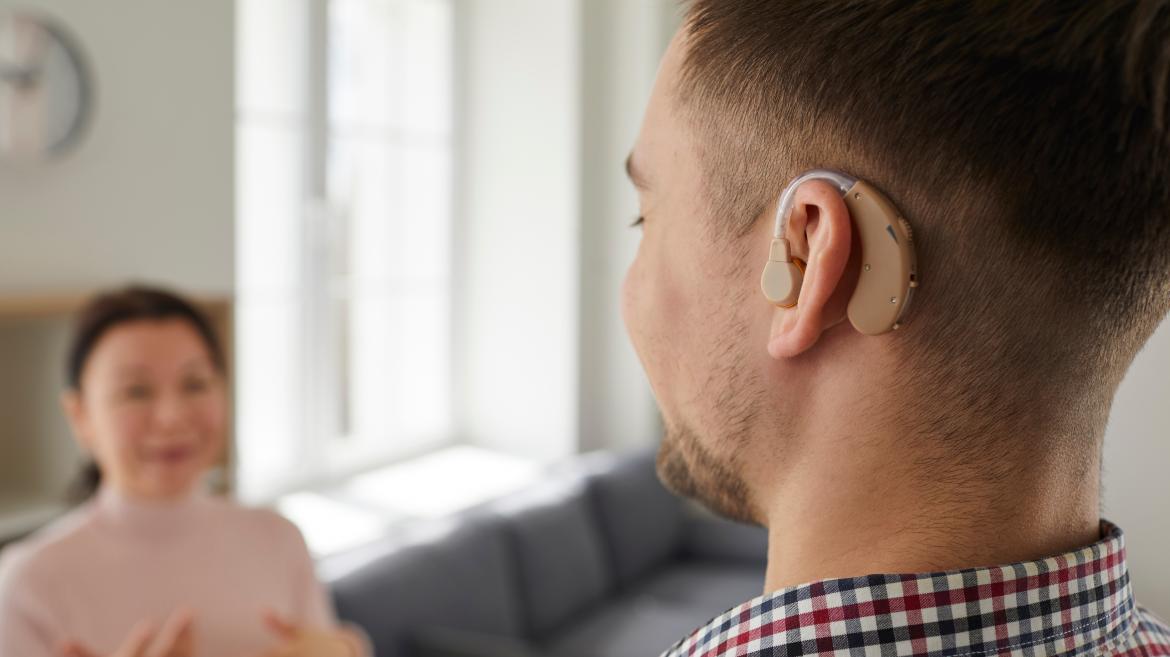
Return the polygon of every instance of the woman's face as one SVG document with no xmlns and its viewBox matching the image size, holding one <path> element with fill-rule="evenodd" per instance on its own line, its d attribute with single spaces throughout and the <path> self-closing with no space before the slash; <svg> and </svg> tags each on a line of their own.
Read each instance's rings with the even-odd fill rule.
<svg viewBox="0 0 1170 657">
<path fill-rule="evenodd" d="M 65 406 L 78 439 L 98 463 L 105 483 L 129 497 L 159 500 L 180 497 L 193 490 L 206 470 L 216 462 L 224 445 L 226 409 L 225 385 L 204 340 L 190 322 L 180 319 L 138 320 L 116 325 L 99 338 L 82 369 L 79 391 L 66 393 Z"/>
</svg>

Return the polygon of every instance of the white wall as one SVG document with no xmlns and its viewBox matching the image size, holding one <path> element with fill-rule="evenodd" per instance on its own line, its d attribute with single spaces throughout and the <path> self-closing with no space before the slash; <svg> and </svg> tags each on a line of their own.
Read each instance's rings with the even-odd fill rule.
<svg viewBox="0 0 1170 657">
<path fill-rule="evenodd" d="M 646 377 L 630 344 L 620 315 L 619 298 L 621 281 L 636 252 L 641 233 L 628 227 L 638 212 L 637 194 L 624 173 L 624 162 L 635 141 L 663 52 L 674 32 L 681 12 L 675 0 L 586 0 L 583 7 L 583 35 L 582 82 L 587 105 L 582 117 L 582 176 L 581 279 L 580 404 L 579 440 L 581 449 L 625 449 L 656 442 L 661 429 Z"/>
<path fill-rule="evenodd" d="M 623 174 L 623 162 L 633 143 L 661 56 L 677 22 L 677 3 L 666 0 L 463 0 L 461 19 L 462 137 L 460 223 L 465 252 L 457 255 L 456 364 L 461 434 L 474 443 L 551 459 L 596 448 L 626 448 L 653 443 L 659 434 L 657 416 L 643 373 L 626 337 L 619 313 L 618 288 L 637 245 L 637 234 L 626 227 L 637 213 L 637 200 Z"/>
<path fill-rule="evenodd" d="M 26 0 L 0 3 L 0 8 L 35 7 L 59 20 L 74 33 L 89 56 L 96 92 L 96 111 L 78 149 L 59 161 L 36 165 L 0 164 L 0 293 L 76 292 L 123 282 L 129 278 L 159 281 L 202 293 L 227 293 L 232 286 L 233 138 L 233 3 L 229 0 L 186 2 L 147 0 Z"/>
<path fill-rule="evenodd" d="M 461 5 L 459 76 L 463 82 L 460 173 L 463 189 L 457 226 L 465 250 L 457 252 L 456 329 L 457 397 L 464 412 L 458 421 L 463 437 L 474 443 L 550 459 L 575 451 L 577 415 L 578 265 L 581 90 L 576 72 L 579 68 L 579 0 L 465 0 Z"/>
<path fill-rule="evenodd" d="M 1119 524 L 1125 532 L 1130 565 L 1138 600 L 1165 618 L 1170 618 L 1170 569 L 1165 562 L 1170 551 L 1170 319 L 1160 328 L 1135 361 L 1116 396 L 1106 438 L 1104 462 L 1105 517 Z"/>
</svg>

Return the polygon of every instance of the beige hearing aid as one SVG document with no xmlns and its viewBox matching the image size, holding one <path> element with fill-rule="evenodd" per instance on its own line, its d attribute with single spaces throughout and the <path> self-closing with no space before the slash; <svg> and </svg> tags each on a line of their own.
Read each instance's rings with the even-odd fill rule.
<svg viewBox="0 0 1170 657">
<path fill-rule="evenodd" d="M 791 308 L 796 305 L 803 280 L 804 263 L 791 255 L 785 231 L 799 185 L 811 180 L 822 180 L 833 184 L 842 194 L 859 237 L 861 256 L 861 269 L 856 287 L 848 304 L 847 316 L 857 331 L 867 335 L 878 335 L 901 327 L 918 281 L 912 232 L 910 226 L 890 201 L 876 189 L 864 181 L 830 170 L 813 170 L 798 176 L 784 190 L 779 201 L 769 259 L 761 278 L 761 286 L 767 299 L 780 308 Z"/>
</svg>

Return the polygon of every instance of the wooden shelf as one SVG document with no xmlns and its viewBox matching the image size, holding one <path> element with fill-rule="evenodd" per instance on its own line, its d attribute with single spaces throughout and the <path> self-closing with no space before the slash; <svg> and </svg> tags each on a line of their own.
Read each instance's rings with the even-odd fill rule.
<svg viewBox="0 0 1170 657">
<path fill-rule="evenodd" d="M 40 318 L 71 314 L 81 307 L 88 297 L 83 295 L 57 295 L 55 296 L 18 297 L 0 297 L 0 318 Z"/>
<path fill-rule="evenodd" d="M 64 293 L 56 294 L 21 296 L 0 296 L 0 318 L 41 318 L 65 315 L 71 315 L 79 310 L 93 295 L 89 293 Z M 218 319 L 231 304 L 232 300 L 226 296 L 206 296 L 195 295 L 187 297 Z M 224 335 L 225 341 L 230 336 Z"/>
</svg>

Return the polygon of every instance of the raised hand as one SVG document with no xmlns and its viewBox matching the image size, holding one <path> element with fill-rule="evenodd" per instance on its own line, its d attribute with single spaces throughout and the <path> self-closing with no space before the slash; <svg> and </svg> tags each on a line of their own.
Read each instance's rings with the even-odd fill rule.
<svg viewBox="0 0 1170 657">
<path fill-rule="evenodd" d="M 260 657 L 363 657 L 365 651 L 361 640 L 352 633 L 343 629 L 328 630 L 306 627 L 292 622 L 271 611 L 266 611 L 263 616 L 264 624 L 282 641 L 279 645 L 263 653 Z"/>
<path fill-rule="evenodd" d="M 195 651 L 194 624 L 194 615 L 188 610 L 182 609 L 175 612 L 159 627 L 149 621 L 142 621 L 131 630 L 118 648 L 112 653 L 104 655 L 97 652 L 76 641 L 68 641 L 63 644 L 61 650 L 62 657 L 194 657 Z"/>
</svg>

